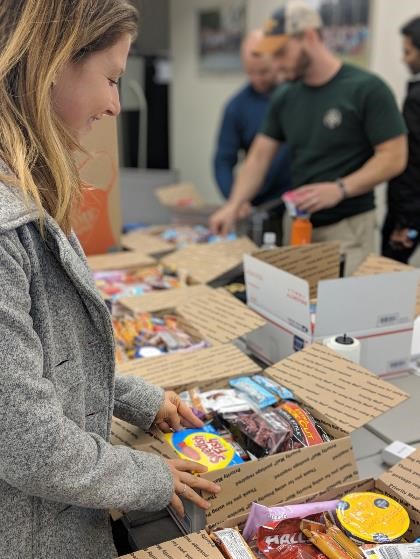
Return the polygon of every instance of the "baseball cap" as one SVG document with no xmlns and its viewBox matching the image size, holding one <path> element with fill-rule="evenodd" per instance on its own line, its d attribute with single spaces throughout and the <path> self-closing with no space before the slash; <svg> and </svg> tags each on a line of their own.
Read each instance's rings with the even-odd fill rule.
<svg viewBox="0 0 420 559">
<path fill-rule="evenodd" d="M 323 26 L 320 14 L 311 6 L 306 2 L 302 0 L 293 0 L 288 2 L 285 6 L 274 12 L 268 21 L 264 24 L 263 29 L 264 36 L 256 47 L 255 52 L 271 54 L 282 47 L 286 42 L 290 36 L 298 34 L 308 29 L 319 29 Z"/>
</svg>

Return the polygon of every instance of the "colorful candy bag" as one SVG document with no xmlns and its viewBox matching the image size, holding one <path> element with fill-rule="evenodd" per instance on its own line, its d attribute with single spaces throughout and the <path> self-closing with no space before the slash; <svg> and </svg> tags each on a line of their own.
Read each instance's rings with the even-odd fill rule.
<svg viewBox="0 0 420 559">
<path fill-rule="evenodd" d="M 301 518 L 282 520 L 276 523 L 270 523 L 258 528 L 256 538 L 256 544 L 261 556 L 267 559 L 325 559 L 325 556 L 315 547 L 311 544 L 305 535 L 301 532 L 300 527 Z M 315 522 L 322 522 L 322 515 L 310 516 Z"/>
<path fill-rule="evenodd" d="M 242 459 L 235 451 L 231 444 L 224 440 L 211 425 L 207 425 L 200 429 L 188 429 L 177 432 L 165 434 L 164 437 L 181 458 L 197 462 L 207 467 L 209 471 L 220 469 L 243 463 Z"/>
<path fill-rule="evenodd" d="M 275 523 L 281 520 L 298 518 L 301 519 L 313 515 L 320 514 L 324 512 L 334 511 L 338 503 L 338 500 L 330 501 L 274 507 L 269 507 L 256 503 L 252 503 L 250 511 L 243 533 L 243 536 L 247 542 L 254 536 L 258 528 L 273 522 Z"/>
<path fill-rule="evenodd" d="M 289 401 L 280 404 L 275 408 L 277 413 L 283 417 L 290 424 L 293 431 L 293 446 L 290 448 L 298 448 L 316 445 L 321 443 L 330 441 L 331 439 L 309 412 L 309 411 L 294 402 Z"/>
</svg>

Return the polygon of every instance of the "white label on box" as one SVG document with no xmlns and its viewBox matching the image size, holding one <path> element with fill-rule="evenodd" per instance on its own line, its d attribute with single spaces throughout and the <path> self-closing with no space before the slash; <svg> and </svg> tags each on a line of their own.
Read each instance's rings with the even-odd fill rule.
<svg viewBox="0 0 420 559">
<path fill-rule="evenodd" d="M 310 334 L 309 286 L 306 281 L 276 268 L 249 255 L 245 255 L 244 262 L 245 279 L 247 288 L 248 306 L 260 313 L 263 317 L 271 321 L 275 324 L 284 324 L 305 335 Z"/>
</svg>

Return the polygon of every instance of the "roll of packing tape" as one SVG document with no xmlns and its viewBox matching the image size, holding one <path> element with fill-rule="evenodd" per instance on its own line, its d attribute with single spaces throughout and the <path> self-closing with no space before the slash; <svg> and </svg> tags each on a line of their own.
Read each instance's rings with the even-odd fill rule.
<svg viewBox="0 0 420 559">
<path fill-rule="evenodd" d="M 360 341 L 345 334 L 339 336 L 335 336 L 327 338 L 323 341 L 324 345 L 333 350 L 339 354 L 343 357 L 348 359 L 356 363 L 360 363 L 360 358 L 361 348 Z"/>
</svg>

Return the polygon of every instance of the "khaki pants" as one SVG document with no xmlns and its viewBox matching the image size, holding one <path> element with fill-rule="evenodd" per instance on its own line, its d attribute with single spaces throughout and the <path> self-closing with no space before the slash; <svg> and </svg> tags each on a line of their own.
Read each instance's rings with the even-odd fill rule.
<svg viewBox="0 0 420 559">
<path fill-rule="evenodd" d="M 344 219 L 337 223 L 332 225 L 322 227 L 314 228 L 312 238 L 313 242 L 341 241 L 341 252 L 346 255 L 345 275 L 348 276 L 354 272 L 360 264 L 370 253 L 374 252 L 374 233 L 376 222 L 376 215 L 374 210 Z M 284 243 L 288 244 L 290 241 L 291 218 L 286 214 L 284 224 Z"/>
</svg>

